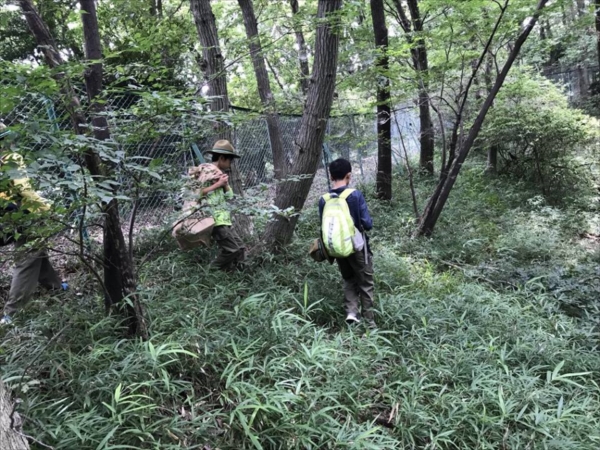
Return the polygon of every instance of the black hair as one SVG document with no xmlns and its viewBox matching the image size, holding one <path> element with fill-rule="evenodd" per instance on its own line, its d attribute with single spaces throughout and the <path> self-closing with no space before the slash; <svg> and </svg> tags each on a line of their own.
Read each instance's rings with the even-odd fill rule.
<svg viewBox="0 0 600 450">
<path fill-rule="evenodd" d="M 212 161 L 213 163 L 218 161 L 221 156 L 227 159 L 231 159 L 230 160 L 234 159 L 234 157 L 230 155 L 219 154 L 217 153 L 212 153 Z"/>
<path fill-rule="evenodd" d="M 335 181 L 343 180 L 347 174 L 352 172 L 351 163 L 347 160 L 343 158 L 338 158 L 329 164 L 329 172 L 332 180 Z"/>
</svg>

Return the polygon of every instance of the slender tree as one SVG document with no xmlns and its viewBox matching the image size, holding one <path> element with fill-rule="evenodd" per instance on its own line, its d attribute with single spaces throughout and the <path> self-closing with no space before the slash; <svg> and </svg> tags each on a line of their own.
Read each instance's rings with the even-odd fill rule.
<svg viewBox="0 0 600 450">
<path fill-rule="evenodd" d="M 497 174 L 498 146 L 494 143 L 489 146 L 487 153 L 487 157 L 486 174 L 493 175 Z M 489 53 L 486 58 L 486 64 L 484 74 L 485 85 L 487 94 L 491 92 L 493 85 L 492 68 L 494 63 L 493 58 Z"/>
<path fill-rule="evenodd" d="M 121 226 L 118 200 L 114 197 L 104 208 L 105 223 L 103 231 L 104 261 L 104 283 L 106 288 L 105 299 L 107 310 L 118 304 L 124 304 L 129 322 L 130 332 L 145 336 L 147 332 L 142 307 L 136 292 L 137 279 L 133 263 L 126 245 Z M 103 67 L 101 62 L 102 56 L 102 49 L 95 4 L 95 0 L 80 0 L 80 4 L 83 27 L 85 55 L 89 63 L 84 75 L 87 94 L 91 107 L 93 135 L 98 141 L 105 141 L 110 139 L 110 132 L 105 113 L 104 103 L 98 100 L 102 92 Z M 100 172 L 106 174 L 107 170 L 106 165 L 100 168 Z M 129 302 L 122 302 L 126 297 Z"/>
<path fill-rule="evenodd" d="M 201 63 L 201 68 L 205 76 L 205 81 L 208 87 L 208 96 L 210 96 L 211 111 L 226 113 L 230 111 L 226 76 L 226 72 L 224 68 L 224 60 L 219 43 L 218 32 L 215 18 L 210 4 L 210 0 L 191 0 L 190 4 L 198 35 L 202 49 L 203 57 Z M 217 130 L 223 139 L 231 140 L 231 132 L 229 128 L 224 126 L 222 122 L 216 122 Z"/>
<path fill-rule="evenodd" d="M 162 0 L 150 0 L 150 11 L 151 15 L 161 18 L 163 17 L 163 7 Z"/>
<path fill-rule="evenodd" d="M 450 167 L 447 175 L 440 179 L 434 193 L 430 198 L 420 219 L 417 231 L 417 235 L 430 235 L 433 231 L 439 217 L 444 207 L 464 162 L 472 147 L 480 131 L 487 113 L 492 105 L 495 98 L 506 78 L 511 67 L 518 56 L 522 47 L 535 25 L 548 0 L 539 0 L 535 11 L 516 40 L 500 73 L 494 83 L 470 129 L 466 138 L 460 147 Z M 480 66 L 488 51 L 494 34 L 492 34 L 476 66 Z M 476 76 L 477 69 L 473 71 L 472 78 Z M 503 13 L 506 7 L 506 1 Z"/>
<path fill-rule="evenodd" d="M 246 31 L 251 56 L 258 87 L 259 94 L 263 107 L 273 156 L 275 177 L 278 181 L 285 177 L 288 167 L 281 136 L 281 130 L 279 117 L 272 92 L 265 62 L 262 52 L 262 48 L 258 32 L 258 27 L 256 18 L 253 7 L 252 0 L 238 0 L 242 13 Z"/>
<path fill-rule="evenodd" d="M 429 79 L 429 70 L 428 55 L 426 45 L 423 35 L 424 27 L 419 7 L 418 0 L 407 0 L 407 4 L 410 16 L 406 14 L 404 7 L 400 0 L 394 0 L 400 24 L 405 34 L 408 41 L 411 45 L 411 57 L 417 77 L 418 87 L 418 96 L 420 127 L 420 169 L 426 173 L 434 174 L 434 142 L 435 134 L 430 109 L 429 96 L 428 92 L 429 88 L 428 77 Z"/>
<path fill-rule="evenodd" d="M 341 6 L 342 0 L 319 0 L 317 17 L 318 23 L 316 34 L 314 63 L 304 110 L 295 144 L 297 158 L 294 165 L 290 170 L 286 180 L 278 184 L 275 201 L 275 205 L 282 210 L 291 210 L 295 213 L 290 216 L 276 215 L 267 227 L 264 240 L 274 248 L 278 248 L 290 242 L 298 219 L 298 213 L 302 210 L 314 178 L 320 158 L 327 123 L 331 108 L 335 86 L 339 45 L 339 36 L 336 28 L 337 14 Z"/>
<path fill-rule="evenodd" d="M 300 84 L 303 94 L 306 95 L 308 91 L 310 72 L 308 58 L 308 54 L 303 31 L 298 19 L 299 17 L 299 9 L 298 0 L 290 0 L 290 4 L 293 16 L 293 27 L 295 34 L 300 73 Z"/>
<path fill-rule="evenodd" d="M 205 76 L 205 80 L 210 98 L 211 111 L 217 113 L 228 113 L 230 108 L 224 59 L 219 42 L 216 20 L 209 0 L 190 0 L 190 5 L 202 50 L 203 56 L 200 66 Z M 232 188 L 237 195 L 244 196 L 243 185 L 237 164 L 232 164 L 230 180 Z M 240 235 L 247 236 L 252 226 L 250 219 L 242 215 L 236 215 L 235 227 Z M 215 131 L 219 139 L 226 139 L 233 142 L 231 128 L 218 119 L 215 123 Z"/>
<path fill-rule="evenodd" d="M 104 229 L 104 283 L 105 304 L 108 311 L 115 305 L 125 305 L 124 298 L 129 297 L 133 306 L 128 305 L 124 306 L 130 334 L 136 334 L 146 338 L 147 331 L 142 308 L 135 294 L 136 287 L 133 264 L 126 249 L 119 216 L 118 200 L 114 199 L 102 206 L 105 220 Z M 95 7 L 93 0 L 82 1 L 80 3 L 81 8 L 87 59 L 92 61 L 85 73 L 86 85 L 92 105 L 91 110 L 93 115 L 92 124 L 94 136 L 99 140 L 104 140 L 110 137 L 106 119 L 101 115 L 102 107 L 96 100 L 102 89 L 102 65 L 98 62 L 101 58 L 101 49 Z M 47 65 L 55 69 L 60 68 L 65 63 L 47 26 L 30 0 L 20 0 L 19 4 L 38 46 L 43 53 Z M 62 73 L 58 72 L 55 76 L 60 86 L 76 134 L 82 134 L 89 129 L 86 118 L 82 112 L 79 100 L 68 78 Z M 94 150 L 90 147 L 84 155 L 86 165 L 91 175 L 97 178 L 103 178 L 109 175 L 106 166 Z"/>
<path fill-rule="evenodd" d="M 596 30 L 597 46 L 597 53 L 599 68 L 599 73 L 600 71 L 600 0 L 595 0 L 595 26 Z"/>
<path fill-rule="evenodd" d="M 383 0 L 371 0 L 370 5 L 376 46 L 379 53 L 376 61 L 377 73 L 377 122 L 378 144 L 378 164 L 376 184 L 377 194 L 380 199 L 388 200 L 392 199 L 392 159 L 391 134 L 390 89 L 390 82 L 388 76 L 389 71 L 388 44 L 388 37 Z"/>
</svg>

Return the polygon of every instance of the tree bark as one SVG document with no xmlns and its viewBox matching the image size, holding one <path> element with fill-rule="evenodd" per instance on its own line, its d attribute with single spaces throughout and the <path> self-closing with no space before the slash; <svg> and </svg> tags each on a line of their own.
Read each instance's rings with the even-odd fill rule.
<svg viewBox="0 0 600 450">
<path fill-rule="evenodd" d="M 298 48 L 298 57 L 300 73 L 300 84 L 303 94 L 306 95 L 308 91 L 310 72 L 308 58 L 308 54 L 304 36 L 301 25 L 297 22 L 299 10 L 298 0 L 290 0 L 290 4 L 292 11 L 294 23 L 293 27 L 296 39 L 296 44 Z"/>
<path fill-rule="evenodd" d="M 426 45 L 422 36 L 423 30 L 423 22 L 418 4 L 418 0 L 406 0 L 410 14 L 410 20 L 408 17 L 400 0 L 394 0 L 395 5 L 400 19 L 400 23 L 405 33 L 407 40 L 411 46 L 411 56 L 418 80 L 418 96 L 420 127 L 420 160 L 419 165 L 422 172 L 432 175 L 434 172 L 434 154 L 435 134 L 431 115 L 429 97 L 428 93 L 429 87 L 428 79 L 429 75 L 428 66 L 428 57 Z"/>
<path fill-rule="evenodd" d="M 125 246 L 118 213 L 118 201 L 114 200 L 104 207 L 105 221 L 104 260 L 105 305 L 109 306 L 120 302 L 127 296 L 135 291 L 135 281 L 128 281 L 130 287 L 122 290 L 124 277 L 135 280 L 133 266 Z M 20 0 L 19 4 L 31 31 L 49 67 L 56 69 L 64 63 L 47 26 L 30 0 Z M 86 57 L 90 60 L 98 60 L 102 57 L 95 7 L 93 0 L 80 1 L 86 44 Z M 58 73 L 55 78 L 61 87 L 61 91 L 76 134 L 83 134 L 88 128 L 87 121 L 81 109 L 80 102 L 68 78 L 62 73 Z M 128 307 L 126 314 L 130 334 L 137 334 L 145 338 L 147 332 L 141 307 L 137 299 L 133 298 L 134 308 Z M 92 100 L 102 91 L 102 63 L 95 63 L 90 65 L 85 74 L 88 94 Z M 110 135 L 105 118 L 98 115 L 102 108 L 98 102 L 92 102 L 91 109 L 93 115 L 92 124 L 94 135 L 99 140 L 108 139 Z M 98 155 L 91 148 L 84 155 L 86 165 L 91 175 L 101 179 L 107 175 L 106 168 Z M 112 254 L 125 254 L 125 259 Z M 87 36 L 95 29 L 95 36 Z M 106 236 L 106 231 L 110 229 L 110 236 Z M 117 238 L 121 235 L 121 241 Z M 117 278 L 113 276 L 116 272 Z"/>
<path fill-rule="evenodd" d="M 599 68 L 599 73 L 600 71 L 600 0 L 595 0 L 595 26 L 597 35 L 597 53 Z"/>
<path fill-rule="evenodd" d="M 584 16 L 586 11 L 586 9 L 585 0 L 576 0 L 577 14 L 578 17 L 580 18 Z"/>
<path fill-rule="evenodd" d="M 2 450 L 29 450 L 30 448 L 27 439 L 21 433 L 22 420 L 16 410 L 10 394 L 4 383 L 0 379 L 0 442 Z"/>
<path fill-rule="evenodd" d="M 339 36 L 335 21 L 337 21 L 336 13 L 340 10 L 342 0 L 318 0 L 318 24 L 315 41 L 315 56 L 313 70 L 300 127 L 295 142 L 297 159 L 286 180 L 278 184 L 275 201 L 275 205 L 282 210 L 291 209 L 295 214 L 288 216 L 278 215 L 268 224 L 264 239 L 273 249 L 280 248 L 291 241 L 298 218 L 298 213 L 302 210 L 314 178 L 320 159 L 326 127 L 331 108 L 335 86 L 339 45 Z"/>
<path fill-rule="evenodd" d="M 384 200 L 392 200 L 392 155 L 391 140 L 390 81 L 388 77 L 389 70 L 388 45 L 388 37 L 383 0 L 371 0 L 370 4 L 376 48 L 379 52 L 376 62 L 377 74 L 377 122 L 378 144 L 378 166 L 376 182 L 377 197 Z"/>
<path fill-rule="evenodd" d="M 263 58 L 261 44 L 258 32 L 258 27 L 253 7 L 252 0 L 238 0 L 243 16 L 251 56 L 257 82 L 259 94 L 264 110 L 273 157 L 275 178 L 281 181 L 285 176 L 288 169 L 288 162 L 285 154 L 281 136 L 281 130 L 279 117 L 272 92 L 264 57 Z"/>
<path fill-rule="evenodd" d="M 229 112 L 229 104 L 226 75 L 224 67 L 224 58 L 220 48 L 215 18 L 209 0 L 191 0 L 190 4 L 203 53 L 203 71 L 205 75 L 205 79 L 209 89 L 208 95 L 210 95 L 211 111 L 216 112 Z M 223 133 L 224 139 L 231 138 L 231 134 L 226 134 L 226 131 L 221 129 L 224 126 L 219 122 L 217 125 L 219 132 Z"/>
<path fill-rule="evenodd" d="M 190 5 L 203 53 L 203 59 L 201 63 L 201 69 L 205 75 L 206 84 L 209 88 L 208 94 L 211 98 L 210 103 L 210 108 L 212 112 L 228 113 L 230 109 L 228 94 L 226 72 L 224 65 L 224 58 L 220 48 L 216 20 L 210 4 L 210 0 L 190 0 Z M 242 178 L 236 163 L 231 165 L 230 183 L 233 190 L 239 196 L 244 196 Z M 241 236 L 248 236 L 252 227 L 251 220 L 247 216 L 237 215 L 234 227 Z M 226 139 L 233 143 L 231 128 L 221 120 L 215 120 L 215 133 L 219 139 Z"/>
<path fill-rule="evenodd" d="M 143 309 L 136 293 L 136 287 L 137 283 L 134 265 L 126 245 L 121 226 L 118 199 L 112 199 L 103 209 L 105 221 L 103 230 L 104 264 L 105 304 L 107 311 L 117 305 L 124 309 L 130 335 L 135 335 L 147 337 L 147 328 L 145 322 Z M 103 87 L 102 49 L 94 0 L 80 0 L 86 59 L 90 62 L 84 74 L 86 89 L 90 105 L 92 129 L 94 138 L 100 141 L 105 141 L 111 138 L 104 105 L 99 100 Z M 91 175 L 109 175 L 106 166 L 102 168 L 95 168 Z"/>
<path fill-rule="evenodd" d="M 490 145 L 488 149 L 487 156 L 486 173 L 490 175 L 496 175 L 497 173 L 498 147 L 495 143 Z M 491 91 L 493 86 L 492 75 L 492 68 L 494 63 L 493 58 L 490 54 L 488 54 L 486 64 L 484 75 L 485 84 L 488 96 Z"/>
<path fill-rule="evenodd" d="M 521 49 L 535 25 L 541 12 L 549 0 L 539 0 L 538 4 L 534 13 L 529 21 L 517 39 L 500 73 L 496 79 L 492 88 L 480 110 L 464 142 L 460 147 L 446 177 L 439 182 L 433 195 L 429 200 L 421 217 L 417 231 L 417 235 L 432 235 L 436 223 L 443 209 L 464 162 L 474 143 L 480 131 L 487 113 L 492 105 L 497 94 L 502 86 L 511 67 L 518 56 Z"/>
</svg>

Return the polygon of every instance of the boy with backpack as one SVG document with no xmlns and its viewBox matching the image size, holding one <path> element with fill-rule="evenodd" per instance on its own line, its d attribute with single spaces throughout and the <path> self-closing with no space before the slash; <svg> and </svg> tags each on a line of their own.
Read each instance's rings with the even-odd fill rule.
<svg viewBox="0 0 600 450">
<path fill-rule="evenodd" d="M 364 196 L 359 190 L 348 188 L 352 177 L 352 170 L 350 162 L 342 157 L 329 164 L 329 172 L 332 183 L 332 187 L 329 193 L 322 196 L 319 202 L 319 211 L 323 244 L 328 254 L 336 259 L 344 282 L 344 302 L 346 313 L 346 323 L 351 324 L 356 324 L 360 322 L 361 310 L 362 305 L 362 316 L 370 327 L 375 327 L 373 311 L 372 312 L 374 291 L 372 256 L 365 232 L 371 230 L 373 225 Z"/>
</svg>

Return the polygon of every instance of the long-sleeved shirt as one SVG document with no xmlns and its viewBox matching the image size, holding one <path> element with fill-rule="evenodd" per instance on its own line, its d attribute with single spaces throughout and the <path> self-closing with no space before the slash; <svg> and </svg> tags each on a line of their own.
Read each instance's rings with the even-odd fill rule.
<svg viewBox="0 0 600 450">
<path fill-rule="evenodd" d="M 20 205 L 20 208 L 33 212 L 43 212 L 49 210 L 49 201 L 38 195 L 31 185 L 29 179 L 25 176 L 12 179 L 8 185 L 10 189 L 0 192 L 0 208 L 5 208 L 11 204 Z M 0 161 L 1 165 L 7 164 L 13 164 L 20 173 L 24 173 L 26 168 L 22 157 L 16 153 L 9 153 L 1 157 Z"/>
<path fill-rule="evenodd" d="M 212 186 L 223 172 L 217 168 L 214 164 L 206 163 L 190 169 L 189 173 L 190 179 L 184 195 L 187 200 L 184 206 L 184 210 L 188 209 L 193 206 L 200 206 L 215 219 L 215 226 L 232 226 L 230 211 L 226 207 L 226 202 L 234 198 L 234 194 L 231 188 L 225 192 L 224 188 L 220 188 L 210 192 L 206 195 L 202 194 L 202 189 Z"/>
<path fill-rule="evenodd" d="M 361 231 L 367 231 L 371 230 L 373 226 L 373 222 L 368 210 L 365 198 L 359 190 L 354 190 L 348 197 L 346 200 L 354 223 L 357 229 Z M 321 222 L 325 200 L 321 197 L 319 204 L 319 218 Z M 344 190 L 348 188 L 347 185 L 339 188 L 330 190 L 330 193 L 334 193 L 340 195 Z"/>
</svg>

